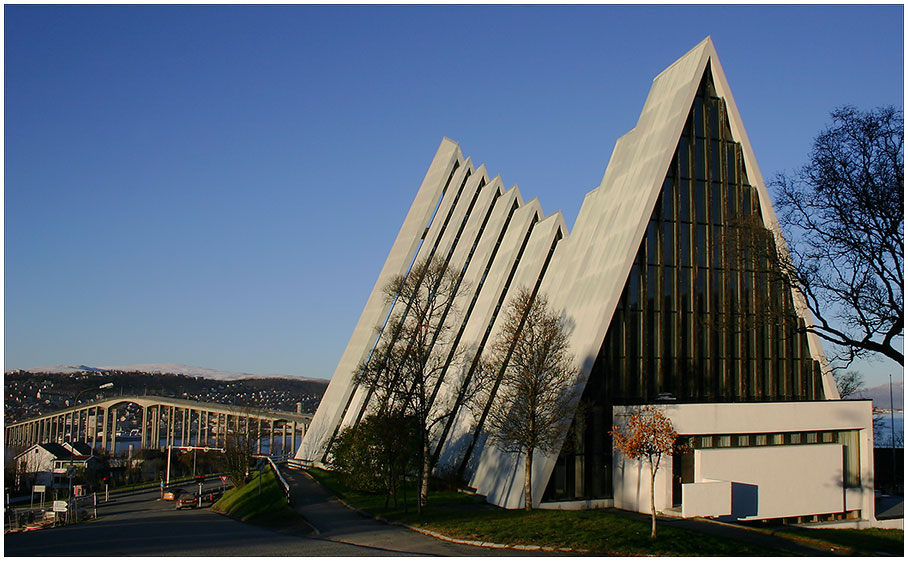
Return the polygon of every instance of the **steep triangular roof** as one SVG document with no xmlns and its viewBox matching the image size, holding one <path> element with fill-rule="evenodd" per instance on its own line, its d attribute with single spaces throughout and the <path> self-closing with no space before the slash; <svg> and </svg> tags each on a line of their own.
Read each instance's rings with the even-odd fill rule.
<svg viewBox="0 0 908 561">
<path fill-rule="evenodd" d="M 778 234 L 778 223 L 751 146 L 711 39 L 708 37 L 655 77 L 636 126 L 617 141 L 600 185 L 586 196 L 572 232 L 557 248 L 539 291 L 548 295 L 552 306 L 561 310 L 571 329 L 570 346 L 579 367 L 577 384 L 578 398 L 584 387 L 611 321 L 662 187 L 684 126 L 705 71 L 711 70 L 717 95 L 725 99 L 732 135 L 741 145 L 750 183 L 757 188 L 765 225 Z M 511 508 L 521 506 L 523 488 L 521 459 L 486 446 L 478 471 L 470 484 L 496 504 Z M 540 497 L 557 459 L 558 453 L 547 456 L 537 453 L 533 496 Z M 820 342 L 812 339 L 810 347 L 815 359 L 825 363 Z M 824 375 L 824 387 L 827 396 L 837 396 L 831 376 Z M 801 305 L 800 314 L 810 321 Z"/>
<path fill-rule="evenodd" d="M 715 93 L 723 99 L 731 136 L 741 147 L 748 184 L 756 189 L 764 224 L 778 235 L 779 228 L 760 170 L 711 39 L 706 38 L 655 78 L 635 127 L 617 141 L 600 185 L 586 195 L 572 232 L 558 243 L 556 232 L 563 231 L 560 217 L 538 221 L 542 213 L 537 201 L 524 202 L 516 186 L 505 192 L 498 177 L 489 182 L 484 166 L 473 170 L 471 160 L 464 160 L 457 144 L 444 138 L 410 209 L 296 457 L 317 462 L 325 460 L 328 445 L 341 428 L 358 423 L 373 390 L 355 383 L 354 372 L 376 345 L 375 326 L 382 325 L 392 309 L 382 290 L 394 276 L 406 273 L 417 258 L 448 247 L 449 258 L 464 266 L 460 275 L 474 287 L 463 298 L 465 315 L 455 342 L 472 355 L 495 337 L 502 321 L 498 311 L 507 308 L 510 287 L 536 283 L 551 305 L 562 313 L 571 331 L 569 344 L 579 370 L 575 385 L 579 396 L 585 386 L 612 320 L 659 196 L 705 72 L 710 72 Z M 482 422 L 461 409 L 440 435 L 441 446 L 449 445 L 446 458 L 460 457 L 476 469 L 470 484 L 499 506 L 518 507 L 522 499 L 522 458 L 481 443 Z M 538 455 L 534 476 L 535 496 L 540 498 L 558 455 Z M 807 337 L 813 357 L 823 363 L 822 348 L 815 336 Z M 825 374 L 822 381 L 827 398 L 837 395 L 831 376 Z M 811 321 L 799 293 L 793 300 L 807 323 Z M 460 390 L 446 381 L 441 391 L 452 394 Z M 449 219 L 462 226 L 448 230 Z M 480 175 L 488 186 L 484 190 L 478 185 Z M 731 140 L 723 128 L 722 141 Z M 474 211 L 474 203 L 486 210 Z M 478 461 L 472 450 L 480 451 Z"/>
<path fill-rule="evenodd" d="M 67 442 L 62 445 L 67 449 L 70 450 L 75 454 L 81 456 L 89 456 L 93 455 L 93 451 L 91 446 L 85 442 Z"/>
<path fill-rule="evenodd" d="M 61 444 L 48 442 L 49 443 L 42 443 L 38 445 L 52 455 L 55 459 L 59 459 L 70 458 L 73 454 Z"/>
</svg>

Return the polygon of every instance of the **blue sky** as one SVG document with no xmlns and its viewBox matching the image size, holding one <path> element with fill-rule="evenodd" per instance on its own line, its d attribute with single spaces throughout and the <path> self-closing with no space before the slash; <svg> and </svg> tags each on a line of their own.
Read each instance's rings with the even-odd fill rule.
<svg viewBox="0 0 908 561">
<path fill-rule="evenodd" d="M 616 139 L 634 126 L 654 76 L 708 35 L 712 36 L 765 177 L 801 165 L 832 108 L 848 103 L 863 108 L 904 103 L 903 8 L 899 6 L 364 7 L 360 6 L 5 6 L 5 369 L 64 364 L 96 365 L 174 362 L 232 371 L 331 376 L 430 161 L 443 135 L 459 142 L 463 152 L 551 212 L 561 209 L 571 227 L 585 193 L 599 184 Z M 885 382 L 894 365 L 881 362 L 864 367 L 869 385 Z"/>
</svg>

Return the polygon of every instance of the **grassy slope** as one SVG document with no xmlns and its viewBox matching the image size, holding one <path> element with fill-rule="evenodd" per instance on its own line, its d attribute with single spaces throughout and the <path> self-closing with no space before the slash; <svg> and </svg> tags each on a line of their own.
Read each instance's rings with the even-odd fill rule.
<svg viewBox="0 0 908 561">
<path fill-rule="evenodd" d="M 242 487 L 229 490 L 226 494 L 211 507 L 215 510 L 221 512 L 241 521 L 272 527 L 296 526 L 302 523 L 302 519 L 290 506 L 276 477 L 271 469 L 266 469 Z M 259 491 L 259 478 L 261 478 L 261 495 Z"/>
<path fill-rule="evenodd" d="M 703 533 L 664 526 L 659 528 L 657 540 L 650 540 L 650 519 L 614 510 L 558 511 L 537 510 L 527 513 L 521 510 L 505 510 L 489 506 L 479 498 L 452 492 L 434 492 L 430 494 L 430 506 L 422 517 L 416 514 L 413 505 L 414 493 L 409 491 L 410 505 L 406 512 L 403 507 L 384 509 L 384 496 L 358 492 L 346 488 L 336 473 L 314 469 L 309 471 L 320 482 L 351 505 L 391 520 L 426 528 L 459 538 L 509 544 L 525 544 L 578 549 L 617 555 L 774 555 L 780 552 L 743 543 L 720 539 Z"/>
<path fill-rule="evenodd" d="M 308 471 L 324 486 L 352 506 L 383 517 L 390 520 L 399 521 L 414 519 L 416 508 L 416 488 L 414 483 L 408 486 L 406 493 L 407 504 L 405 506 L 403 492 L 399 492 L 397 508 L 391 502 L 386 510 L 385 505 L 385 495 L 380 493 L 373 493 L 358 491 L 346 486 L 341 476 L 336 472 L 313 468 Z M 430 504 L 444 505 L 445 507 L 468 506 L 480 506 L 487 505 L 486 501 L 480 497 L 468 495 L 454 491 L 433 491 L 429 495 Z"/>
</svg>

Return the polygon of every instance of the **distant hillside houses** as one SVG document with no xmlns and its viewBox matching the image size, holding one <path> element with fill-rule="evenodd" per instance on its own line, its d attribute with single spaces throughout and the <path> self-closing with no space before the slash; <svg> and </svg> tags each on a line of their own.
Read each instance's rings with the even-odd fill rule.
<svg viewBox="0 0 908 561">
<path fill-rule="evenodd" d="M 315 412 L 327 385 L 327 380 L 283 378 L 255 378 L 236 380 L 217 380 L 181 374 L 165 374 L 134 371 L 86 371 L 71 373 L 33 372 L 20 370 L 7 372 L 4 378 L 4 419 L 9 424 L 74 405 L 116 395 L 151 395 L 180 398 L 204 402 L 245 406 L 275 410 L 308 413 Z M 126 415 L 126 431 L 138 425 L 136 415 L 132 412 Z M 101 390 L 98 386 L 112 384 L 112 388 Z"/>
</svg>

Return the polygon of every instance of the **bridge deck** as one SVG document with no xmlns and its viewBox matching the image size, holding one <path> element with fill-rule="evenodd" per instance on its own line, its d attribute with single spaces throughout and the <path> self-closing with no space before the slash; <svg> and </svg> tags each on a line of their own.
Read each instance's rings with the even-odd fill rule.
<svg viewBox="0 0 908 561">
<path fill-rule="evenodd" d="M 83 403 L 13 423 L 7 423 L 5 427 L 12 428 L 38 421 L 57 417 L 61 415 L 84 410 L 90 408 L 102 408 L 106 409 L 121 403 L 133 403 L 145 407 L 161 405 L 212 413 L 220 413 L 260 419 L 295 421 L 302 424 L 308 424 L 312 416 L 308 414 L 302 414 L 237 405 L 215 403 L 159 396 L 134 396 L 117 396 Z"/>
</svg>

